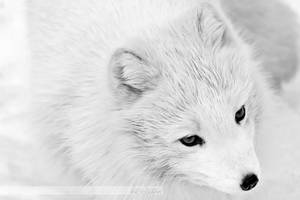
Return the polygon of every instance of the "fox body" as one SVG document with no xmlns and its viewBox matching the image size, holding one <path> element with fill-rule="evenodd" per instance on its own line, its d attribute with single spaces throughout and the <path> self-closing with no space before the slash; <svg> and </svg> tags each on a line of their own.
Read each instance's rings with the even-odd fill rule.
<svg viewBox="0 0 300 200">
<path fill-rule="evenodd" d="M 65 159 L 68 166 L 81 172 L 83 182 L 98 186 L 162 186 L 163 194 L 157 195 L 146 193 L 133 196 L 119 196 L 120 199 L 198 199 L 211 188 L 226 193 L 242 192 L 241 185 L 246 174 L 254 174 L 260 179 L 260 166 L 255 152 L 254 137 L 259 133 L 264 117 L 272 104 L 272 93 L 267 83 L 261 64 L 268 63 L 269 55 L 257 56 L 247 39 L 253 38 L 253 42 L 265 41 L 263 49 L 278 49 L 276 41 L 272 43 L 266 42 L 270 35 L 259 35 L 263 22 L 250 15 L 242 18 L 245 24 L 239 24 L 237 16 L 246 3 L 252 5 L 258 2 L 226 0 L 220 2 L 195 0 L 186 1 L 126 0 L 78 0 L 74 1 L 58 0 L 46 1 L 28 0 L 28 29 L 30 40 L 32 62 L 33 120 L 35 131 L 46 139 L 49 148 Z M 260 10 L 268 4 L 263 0 L 260 6 L 250 8 Z M 285 39 L 286 35 L 278 32 L 278 38 Z M 251 33 L 250 25 L 256 28 L 255 23 L 258 27 Z M 276 9 L 288 10 L 278 5 Z M 247 34 L 240 34 L 245 29 Z M 286 46 L 293 45 L 287 42 Z M 235 20 L 230 19 L 231 14 Z"/>
</svg>

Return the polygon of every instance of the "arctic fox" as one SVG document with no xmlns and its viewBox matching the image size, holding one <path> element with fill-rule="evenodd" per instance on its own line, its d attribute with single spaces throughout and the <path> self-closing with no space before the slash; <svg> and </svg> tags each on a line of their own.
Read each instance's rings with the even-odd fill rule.
<svg viewBox="0 0 300 200">
<path fill-rule="evenodd" d="M 260 127 L 271 104 L 272 94 L 261 66 L 272 64 L 277 67 L 288 67 L 290 72 L 294 70 L 294 63 L 284 63 L 288 66 L 281 66 L 286 57 L 296 60 L 292 39 L 296 39 L 296 34 L 292 27 L 285 27 L 284 23 L 295 26 L 292 16 L 287 8 L 276 1 L 272 1 L 273 7 L 268 1 L 254 0 L 224 0 L 220 2 L 208 0 L 79 0 L 72 1 L 62 0 L 42 1 L 38 0 L 28 0 L 28 29 L 30 40 L 32 60 L 32 82 L 34 118 L 33 126 L 38 134 L 43 136 L 51 149 L 66 160 L 68 167 L 81 171 L 83 183 L 99 186 L 162 186 L 162 194 L 157 195 L 145 192 L 138 195 L 120 196 L 113 198 L 128 199 L 200 199 L 208 187 L 229 194 L 248 191 L 255 187 L 261 178 L 260 166 L 255 151 L 254 137 L 260 132 Z M 271 21 L 279 13 L 283 13 L 280 20 L 275 23 Z M 274 53 L 283 52 L 273 59 Z M 257 56 L 259 50 L 263 53 Z M 257 47 L 253 49 L 253 42 Z"/>
</svg>

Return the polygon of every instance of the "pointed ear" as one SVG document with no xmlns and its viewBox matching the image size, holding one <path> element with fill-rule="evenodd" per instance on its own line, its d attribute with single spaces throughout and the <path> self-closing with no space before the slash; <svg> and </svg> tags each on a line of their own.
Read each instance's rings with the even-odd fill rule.
<svg viewBox="0 0 300 200">
<path fill-rule="evenodd" d="M 151 65 L 145 58 L 131 50 L 125 49 L 118 49 L 111 58 L 110 67 L 113 91 L 118 97 L 124 99 L 128 102 L 129 101 L 133 101 L 144 94 L 146 92 L 155 88 L 157 84 L 159 77 L 159 73 L 158 69 Z"/>
<path fill-rule="evenodd" d="M 226 20 L 224 15 L 223 17 L 217 7 L 208 3 L 203 3 L 200 10 L 198 10 L 197 15 L 197 28 L 201 39 L 205 45 L 215 48 L 217 47 L 221 47 L 230 42 L 230 38 L 228 37 L 228 33 L 229 31 L 226 25 Z"/>
</svg>

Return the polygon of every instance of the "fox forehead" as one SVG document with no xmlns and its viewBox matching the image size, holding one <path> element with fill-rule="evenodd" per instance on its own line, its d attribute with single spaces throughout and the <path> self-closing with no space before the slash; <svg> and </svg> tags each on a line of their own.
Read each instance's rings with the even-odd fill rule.
<svg viewBox="0 0 300 200">
<path fill-rule="evenodd" d="M 229 91 L 236 93 L 243 91 L 250 93 L 253 86 L 252 79 L 253 73 L 251 69 L 256 67 L 257 63 L 251 58 L 252 53 L 245 44 L 241 46 L 235 44 L 231 45 L 225 46 L 217 50 L 210 49 L 202 45 L 200 40 L 195 36 L 191 36 L 191 38 L 179 38 L 172 36 L 168 36 L 169 39 L 163 41 L 159 40 L 155 41 L 149 41 L 145 42 L 146 48 L 149 48 L 152 53 L 153 58 L 150 60 L 155 60 L 154 65 L 158 65 L 165 80 L 175 85 L 182 87 L 187 91 L 196 90 L 218 93 L 222 93 Z"/>
<path fill-rule="evenodd" d="M 252 64 L 245 58 L 229 53 L 222 55 L 222 52 L 217 55 L 202 55 L 200 51 L 198 55 L 188 58 L 188 56 L 181 57 L 181 56 L 172 57 L 168 59 L 164 59 L 162 70 L 164 75 L 163 81 L 168 83 L 163 85 L 166 86 L 170 92 L 183 95 L 190 100 L 194 99 L 198 102 L 208 100 L 210 101 L 217 98 L 221 101 L 225 100 L 229 102 L 232 101 L 238 101 L 233 103 L 240 104 L 241 102 L 246 101 L 248 97 L 254 92 L 253 74 L 249 69 Z"/>
</svg>

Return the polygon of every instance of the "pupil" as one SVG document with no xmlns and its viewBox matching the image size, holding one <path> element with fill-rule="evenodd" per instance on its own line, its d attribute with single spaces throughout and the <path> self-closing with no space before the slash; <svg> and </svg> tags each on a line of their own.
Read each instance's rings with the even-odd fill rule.
<svg viewBox="0 0 300 200">
<path fill-rule="evenodd" d="M 193 143 L 195 141 L 195 137 L 193 136 L 189 136 L 191 137 L 188 137 L 184 139 L 186 143 Z"/>
<path fill-rule="evenodd" d="M 236 114 L 235 119 L 237 123 L 239 123 L 244 119 L 245 115 L 245 108 L 243 105 L 242 108 L 236 112 Z"/>
</svg>

